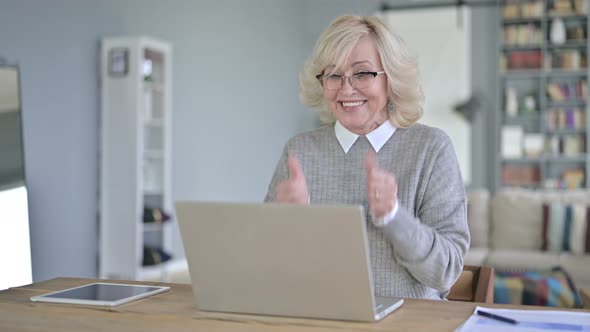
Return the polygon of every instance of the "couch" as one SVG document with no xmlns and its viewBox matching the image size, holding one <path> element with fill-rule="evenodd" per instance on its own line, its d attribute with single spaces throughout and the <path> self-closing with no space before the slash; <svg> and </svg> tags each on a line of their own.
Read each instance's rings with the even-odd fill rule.
<svg viewBox="0 0 590 332">
<path fill-rule="evenodd" d="M 565 247 L 560 248 L 561 244 L 555 245 L 555 237 L 551 227 L 557 228 L 554 215 L 561 215 L 568 208 L 570 221 L 572 211 L 576 211 L 576 217 L 587 210 L 590 215 L 590 190 L 560 191 L 535 191 L 524 189 L 504 189 L 499 191 L 492 197 L 487 190 L 468 190 L 468 220 L 471 236 L 471 245 L 465 260 L 465 264 L 491 266 L 497 271 L 513 272 L 534 271 L 545 271 L 558 266 L 564 269 L 571 277 L 576 287 L 590 289 L 590 254 Z M 580 248 L 582 238 L 590 234 L 576 226 L 572 236 L 577 236 L 574 246 Z M 576 220 L 577 225 L 586 224 L 590 227 L 590 216 L 581 220 Z"/>
</svg>

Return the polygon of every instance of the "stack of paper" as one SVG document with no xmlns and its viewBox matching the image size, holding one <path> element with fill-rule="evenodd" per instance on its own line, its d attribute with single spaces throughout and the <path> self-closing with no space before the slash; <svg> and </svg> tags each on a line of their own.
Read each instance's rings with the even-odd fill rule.
<svg viewBox="0 0 590 332">
<path fill-rule="evenodd" d="M 590 331 L 590 312 L 580 312 L 556 310 L 526 310 L 498 309 L 486 308 L 478 306 L 471 317 L 461 326 L 456 330 L 461 332 L 470 331 L 476 331 L 480 332 L 493 331 L 513 332 L 524 331 Z M 491 318 L 478 314 L 478 310 L 495 316 L 499 316 L 516 322 L 510 323 L 502 320 Z"/>
</svg>

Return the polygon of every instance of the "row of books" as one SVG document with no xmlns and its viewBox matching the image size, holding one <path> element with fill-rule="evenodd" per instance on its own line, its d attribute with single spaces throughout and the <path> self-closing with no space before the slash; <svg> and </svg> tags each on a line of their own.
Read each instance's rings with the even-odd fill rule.
<svg viewBox="0 0 590 332">
<path fill-rule="evenodd" d="M 585 151 L 585 140 L 584 135 L 548 135 L 545 140 L 545 154 L 552 156 L 557 156 L 574 157 L 582 155 Z"/>
<path fill-rule="evenodd" d="M 588 11 L 588 0 L 554 0 L 551 7 L 549 9 L 549 15 L 559 15 L 586 14 Z"/>
<path fill-rule="evenodd" d="M 503 29 L 504 44 L 508 46 L 526 46 L 541 45 L 543 41 L 543 34 L 540 26 L 530 23 L 528 24 L 521 24 L 506 26 Z"/>
<path fill-rule="evenodd" d="M 544 156 L 563 157 L 577 157 L 584 154 L 585 150 L 585 140 L 583 135 L 545 135 L 538 133 L 528 133 L 523 136 L 522 145 L 522 154 L 527 158 L 540 158 Z"/>
<path fill-rule="evenodd" d="M 586 53 L 579 50 L 559 50 L 549 54 L 547 54 L 547 62 L 551 64 L 551 69 L 575 70 L 585 68 L 587 67 L 587 60 Z"/>
<path fill-rule="evenodd" d="M 534 50 L 530 51 L 514 51 L 507 53 L 501 55 L 500 65 L 503 70 L 510 70 L 533 69 L 540 69 L 542 65 L 542 54 L 540 50 Z"/>
<path fill-rule="evenodd" d="M 586 79 L 580 79 L 575 81 L 566 81 L 554 82 L 547 84 L 546 89 L 547 95 L 550 101 L 558 102 L 561 101 L 586 99 L 588 96 L 588 85 Z"/>
<path fill-rule="evenodd" d="M 537 187 L 541 186 L 541 171 L 539 166 L 533 165 L 519 165 L 507 164 L 502 166 L 501 171 L 501 181 L 503 186 L 514 186 Z M 584 188 L 585 184 L 585 171 L 581 168 L 571 168 L 563 171 L 560 176 L 546 178 L 543 182 L 542 186 L 546 189 L 575 189 Z"/>
<path fill-rule="evenodd" d="M 572 168 L 564 171 L 560 177 L 552 178 L 547 178 L 544 182 L 544 188 L 549 189 L 577 189 L 584 188 L 585 178 L 585 173 L 583 169 L 579 168 Z"/>
<path fill-rule="evenodd" d="M 580 42 L 585 42 L 587 37 L 586 28 L 586 23 L 582 21 L 567 21 L 565 28 L 566 28 L 566 41 L 571 43 Z"/>
<path fill-rule="evenodd" d="M 543 16 L 545 9 L 545 1 L 541 0 L 526 1 L 514 0 L 506 0 L 501 11 L 503 19 L 530 18 L 540 18 Z M 588 12 L 588 0 L 555 0 L 550 2 L 547 10 L 550 15 L 567 15 L 584 14 Z"/>
<path fill-rule="evenodd" d="M 504 186 L 535 186 L 540 182 L 541 176 L 540 167 L 533 165 L 515 165 L 509 164 L 507 165 L 503 165 L 501 169 L 501 181 Z"/>
<path fill-rule="evenodd" d="M 547 135 L 540 133 L 524 133 L 522 126 L 514 126 L 503 126 L 501 134 L 501 156 L 505 159 L 518 159 L 523 158 L 536 159 L 546 156 L 577 157 L 584 154 L 586 150 L 585 134 L 551 134 Z"/>
<path fill-rule="evenodd" d="M 586 25 L 586 21 L 567 21 L 564 25 L 564 29 L 562 37 L 559 39 L 550 38 L 550 34 L 548 35 L 544 34 L 542 29 L 539 23 L 522 23 L 506 25 L 502 28 L 503 41 L 505 46 L 520 46 L 541 47 L 541 45 L 545 43 L 552 46 L 558 46 L 563 45 L 566 47 L 573 47 L 584 44 L 587 40 Z M 543 40 L 545 35 L 548 40 Z"/>
<path fill-rule="evenodd" d="M 544 10 L 544 1 L 540 0 L 525 2 L 513 1 L 507 1 L 502 7 L 502 16 L 504 19 L 525 18 L 539 18 L 543 16 Z"/>
<path fill-rule="evenodd" d="M 546 125 L 547 129 L 551 130 L 564 129 L 583 129 L 585 126 L 585 114 L 580 108 L 576 107 L 569 107 L 567 108 L 563 107 L 561 108 L 553 108 L 548 110 L 546 114 Z"/>
<path fill-rule="evenodd" d="M 540 50 L 524 51 L 511 51 L 500 55 L 500 66 L 502 70 L 542 69 L 541 68 L 548 70 L 554 69 L 563 70 L 579 70 L 587 67 L 587 56 L 584 50 L 566 49 L 568 50 L 556 50 L 550 53 L 546 53 L 544 58 Z"/>
</svg>

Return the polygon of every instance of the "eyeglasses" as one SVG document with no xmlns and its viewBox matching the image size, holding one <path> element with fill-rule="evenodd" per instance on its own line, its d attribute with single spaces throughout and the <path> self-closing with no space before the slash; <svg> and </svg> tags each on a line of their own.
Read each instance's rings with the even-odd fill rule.
<svg viewBox="0 0 590 332">
<path fill-rule="evenodd" d="M 316 76 L 322 86 L 329 90 L 336 90 L 342 87 L 346 78 L 348 80 L 351 86 L 357 89 L 362 89 L 366 88 L 370 86 L 374 83 L 376 76 L 386 73 L 383 70 L 378 72 L 359 72 L 350 76 L 345 76 L 334 74 L 327 75 L 321 74 Z"/>
</svg>

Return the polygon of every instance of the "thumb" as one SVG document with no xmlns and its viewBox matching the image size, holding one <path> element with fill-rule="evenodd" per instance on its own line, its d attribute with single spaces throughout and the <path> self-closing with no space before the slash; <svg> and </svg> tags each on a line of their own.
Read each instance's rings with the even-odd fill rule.
<svg viewBox="0 0 590 332">
<path fill-rule="evenodd" d="M 375 151 L 369 151 L 366 156 L 365 159 L 365 167 L 368 173 L 370 173 L 377 169 L 378 167 Z"/>
<path fill-rule="evenodd" d="M 291 154 L 289 154 L 287 163 L 289 174 L 289 178 L 292 179 L 296 180 L 302 177 L 303 177 L 303 172 L 300 163 L 298 159 L 295 155 Z"/>
</svg>

